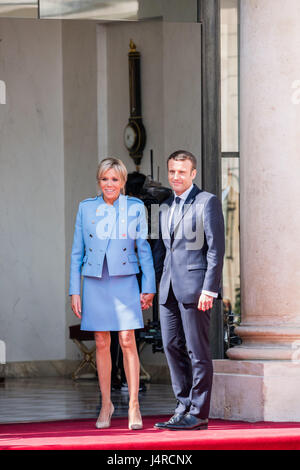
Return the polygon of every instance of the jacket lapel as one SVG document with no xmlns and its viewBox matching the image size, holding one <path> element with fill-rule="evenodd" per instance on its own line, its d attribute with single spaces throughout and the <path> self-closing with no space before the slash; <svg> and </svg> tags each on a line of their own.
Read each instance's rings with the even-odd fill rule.
<svg viewBox="0 0 300 470">
<path fill-rule="evenodd" d="M 173 196 L 164 201 L 161 205 L 162 209 L 160 216 L 161 220 L 161 230 L 162 238 L 165 240 L 170 240 L 170 235 L 168 223 L 170 211 L 170 208 L 173 202 L 174 198 Z"/>
<path fill-rule="evenodd" d="M 108 220 L 108 232 L 107 230 L 104 237 L 108 242 L 111 238 L 115 238 L 119 235 L 116 231 L 118 226 L 119 213 L 120 209 L 126 212 L 126 197 L 120 194 L 118 201 L 112 206 L 106 205 L 101 195 L 100 200 L 101 207 L 100 204 L 97 209 L 96 215 L 104 215 Z M 101 232 L 99 234 L 98 238 L 101 238 Z"/>
<path fill-rule="evenodd" d="M 176 231 L 177 231 L 180 224 L 183 218 L 190 209 L 195 200 L 196 197 L 202 190 L 199 189 L 197 185 L 194 184 L 194 186 L 192 190 L 190 192 L 184 204 L 183 208 L 182 213 L 175 226 L 174 229 L 172 240 L 173 240 L 176 235 Z"/>
</svg>

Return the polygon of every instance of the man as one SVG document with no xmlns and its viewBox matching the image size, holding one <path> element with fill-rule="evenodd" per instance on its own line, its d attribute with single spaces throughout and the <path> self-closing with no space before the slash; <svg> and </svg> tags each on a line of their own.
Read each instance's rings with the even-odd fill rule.
<svg viewBox="0 0 300 470">
<path fill-rule="evenodd" d="M 225 245 L 224 236 L 224 223 L 221 204 L 217 197 L 210 193 L 200 190 L 193 182 L 196 175 L 196 159 L 192 153 L 182 150 L 172 153 L 168 159 L 168 179 L 174 194 L 160 208 L 159 238 L 156 242 L 153 249 L 154 262 L 157 278 L 160 282 L 159 296 L 161 329 L 164 349 L 170 370 L 173 389 L 177 402 L 175 413 L 169 421 L 155 424 L 156 428 L 177 430 L 207 429 L 213 372 L 212 362 L 210 354 L 209 335 L 210 310 L 213 304 L 213 299 L 219 297 Z"/>
</svg>

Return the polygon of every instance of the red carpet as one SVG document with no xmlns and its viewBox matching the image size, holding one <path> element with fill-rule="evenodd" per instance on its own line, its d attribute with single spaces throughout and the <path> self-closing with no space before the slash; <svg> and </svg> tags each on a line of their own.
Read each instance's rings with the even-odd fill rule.
<svg viewBox="0 0 300 470">
<path fill-rule="evenodd" d="M 74 420 L 36 423 L 6 424 L 0 425 L 0 449 L 15 450 L 129 450 L 281 450 L 300 450 L 300 423 L 272 423 L 268 422 L 252 423 L 216 420 L 210 420 L 208 430 L 198 431 L 167 431 L 154 429 L 153 425 L 156 421 L 160 421 L 166 417 L 158 416 L 154 417 L 144 417 L 144 429 L 140 431 L 128 431 L 126 418 L 113 418 L 111 428 L 98 431 L 95 427 L 95 420 Z"/>
</svg>

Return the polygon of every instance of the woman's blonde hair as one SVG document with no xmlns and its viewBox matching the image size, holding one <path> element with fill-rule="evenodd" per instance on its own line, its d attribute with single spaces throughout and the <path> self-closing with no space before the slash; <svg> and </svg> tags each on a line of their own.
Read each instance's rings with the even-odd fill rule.
<svg viewBox="0 0 300 470">
<path fill-rule="evenodd" d="M 128 172 L 123 162 L 119 159 L 113 157 L 109 157 L 104 159 L 99 163 L 97 171 L 97 181 L 99 182 L 101 176 L 109 170 L 112 169 L 116 171 L 120 178 L 124 183 L 124 187 L 120 190 L 123 195 L 125 192 L 125 186 L 127 179 Z"/>
</svg>

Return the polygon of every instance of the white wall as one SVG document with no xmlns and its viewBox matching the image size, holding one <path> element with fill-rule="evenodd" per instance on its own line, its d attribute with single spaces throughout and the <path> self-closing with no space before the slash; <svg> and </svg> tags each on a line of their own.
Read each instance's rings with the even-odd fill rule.
<svg viewBox="0 0 300 470">
<path fill-rule="evenodd" d="M 62 358 L 65 354 L 65 305 L 64 301 L 65 277 L 64 215 L 64 182 L 61 36 L 61 22 L 0 19 L 1 50 L 0 59 L 1 79 L 6 82 L 6 105 L 0 105 L 0 197 L 0 268 L 1 272 L 0 293 L 0 336 L 7 344 L 7 361 L 24 361 Z"/>
<path fill-rule="evenodd" d="M 98 160 L 97 139 L 97 98 L 96 23 L 53 20 L 32 20 L 0 19 L 1 52 L 0 61 L 1 78 L 6 84 L 6 105 L 0 105 L 0 196 L 0 266 L 2 275 L 0 285 L 0 339 L 6 341 L 9 374 L 26 374 L 29 369 L 12 363 L 31 361 L 52 361 L 78 358 L 78 351 L 70 340 L 68 327 L 79 322 L 71 311 L 68 293 L 70 254 L 76 213 L 79 201 L 96 193 L 96 172 Z"/>
<path fill-rule="evenodd" d="M 66 254 L 65 258 L 66 274 L 66 288 L 65 292 L 66 310 L 66 358 L 78 358 L 78 350 L 69 338 L 68 326 L 80 323 L 79 319 L 74 315 L 70 307 L 70 299 L 68 294 L 69 286 L 69 276 L 70 258 L 76 215 L 79 202 L 86 198 L 95 196 L 97 191 L 96 177 L 98 161 L 97 110 L 97 51 L 96 30 L 97 26 L 96 22 L 86 21 L 62 21 L 63 80 L 64 137 L 65 213 L 65 240 Z"/>
<path fill-rule="evenodd" d="M 98 86 L 99 108 L 99 160 L 108 155 L 114 155 L 122 159 L 130 172 L 135 170 L 135 166 L 123 143 L 123 132 L 129 116 L 128 52 L 130 38 L 134 40 L 141 57 L 142 114 L 147 136 L 147 141 L 140 169 L 141 173 L 150 174 L 150 149 L 154 149 L 154 178 L 157 174 L 157 165 L 160 165 L 160 181 L 167 186 L 166 159 L 171 152 L 183 148 L 196 154 L 199 161 L 199 170 L 196 183 L 200 184 L 201 150 L 201 48 L 200 25 L 195 23 L 166 23 L 159 20 L 139 23 L 121 23 L 98 26 Z"/>
<path fill-rule="evenodd" d="M 164 23 L 163 62 L 164 92 L 164 98 L 162 108 L 164 119 L 164 161 L 173 152 L 179 149 L 184 149 L 193 153 L 198 158 L 198 172 L 195 182 L 201 187 L 201 44 L 200 25 L 196 23 Z"/>
<path fill-rule="evenodd" d="M 130 38 L 132 38 L 141 54 L 142 115 L 147 134 L 147 142 L 140 168 L 142 173 L 150 174 L 150 149 L 154 149 L 154 158 L 157 162 L 163 154 L 163 116 L 161 110 L 161 105 L 163 98 L 162 49 L 163 35 L 162 24 L 159 20 L 154 22 L 132 23 L 121 23 L 99 26 L 98 45 L 99 68 L 98 79 L 99 101 L 99 111 L 102 116 L 106 114 L 107 120 L 106 125 L 107 139 L 104 146 L 103 139 L 99 139 L 99 160 L 108 155 L 114 155 L 123 160 L 127 167 L 129 172 L 135 170 L 135 165 L 124 146 L 123 133 L 129 117 L 128 55 Z M 102 134 L 103 119 L 99 118 L 99 130 Z M 103 58 L 106 58 L 106 70 L 103 72 Z M 103 81 L 107 80 L 106 88 L 103 87 Z"/>
</svg>

